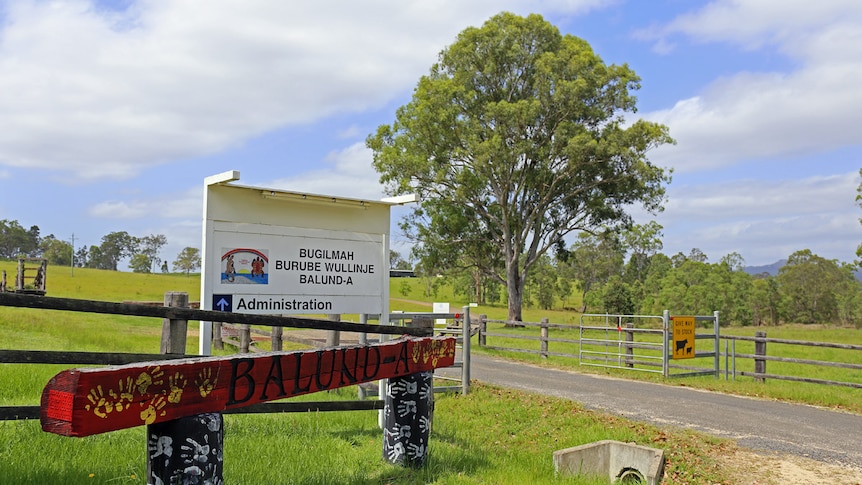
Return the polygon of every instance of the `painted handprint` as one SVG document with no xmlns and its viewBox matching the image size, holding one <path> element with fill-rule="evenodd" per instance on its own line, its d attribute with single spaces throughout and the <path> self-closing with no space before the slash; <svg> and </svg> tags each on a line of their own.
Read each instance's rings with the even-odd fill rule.
<svg viewBox="0 0 862 485">
<path fill-rule="evenodd" d="M 146 372 L 142 372 L 138 377 L 135 382 L 138 392 L 142 395 L 146 395 L 148 388 L 152 385 L 162 385 L 164 382 L 163 377 L 164 373 L 159 366 L 155 366 Z"/>
<path fill-rule="evenodd" d="M 153 433 L 148 441 L 148 451 L 152 460 L 162 455 L 168 458 L 172 457 L 173 451 L 172 442 L 173 444 L 173 438 L 169 436 L 159 436 Z"/>
<path fill-rule="evenodd" d="M 389 461 L 394 463 L 399 461 L 405 452 L 404 446 L 401 442 L 397 442 L 386 450 Z"/>
<path fill-rule="evenodd" d="M 120 379 L 118 384 L 119 390 L 118 395 L 111 390 L 109 394 L 117 398 L 116 411 L 122 411 L 129 408 L 134 399 L 134 381 L 132 377 L 127 377 L 124 379 Z"/>
<path fill-rule="evenodd" d="M 408 395 L 416 394 L 418 387 L 418 383 L 414 381 L 406 381 L 406 379 L 394 379 L 389 381 L 387 389 L 387 395 L 390 397 L 394 397 L 397 395 Z"/>
<path fill-rule="evenodd" d="M 177 371 L 174 375 L 169 377 L 169 386 L 170 390 L 168 396 L 168 402 L 176 404 L 180 402 L 183 391 L 183 389 L 186 385 L 187 381 L 183 375 L 178 372 Z"/>
<path fill-rule="evenodd" d="M 218 378 L 213 378 L 212 373 L 212 368 L 207 367 L 200 371 L 195 381 L 195 385 L 198 387 L 201 397 L 207 397 L 214 389 Z"/>
<path fill-rule="evenodd" d="M 87 398 L 91 404 L 85 405 L 85 409 L 88 411 L 92 410 L 97 417 L 103 418 L 107 418 L 107 414 L 113 411 L 114 403 L 106 398 L 101 385 L 99 385 L 95 388 L 90 389 Z"/>
<path fill-rule="evenodd" d="M 397 404 L 397 410 L 398 416 L 402 417 L 402 418 L 410 414 L 417 414 L 417 405 L 416 401 L 402 401 Z"/>
<path fill-rule="evenodd" d="M 187 444 L 181 445 L 181 455 L 186 465 L 198 465 L 196 466 L 206 465 L 209 459 L 210 449 L 208 442 L 208 435 L 204 435 L 205 443 L 202 444 L 191 438 L 186 438 Z"/>
<path fill-rule="evenodd" d="M 148 425 L 154 423 L 159 416 L 165 416 L 167 412 L 163 410 L 167 403 L 163 395 L 157 395 L 149 401 L 146 409 L 140 413 L 141 420 Z"/>
</svg>

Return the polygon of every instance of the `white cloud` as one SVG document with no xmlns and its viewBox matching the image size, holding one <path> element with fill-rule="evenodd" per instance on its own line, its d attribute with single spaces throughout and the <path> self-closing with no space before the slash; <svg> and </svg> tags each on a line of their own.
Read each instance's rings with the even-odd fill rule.
<svg viewBox="0 0 862 485">
<path fill-rule="evenodd" d="M 151 198 L 140 198 L 136 200 L 115 200 L 105 201 L 92 205 L 87 212 L 90 217 L 101 219 L 114 219 L 123 220 L 149 218 L 157 219 L 178 219 L 194 217 L 200 217 L 202 213 L 201 198 L 202 189 L 197 187 L 178 194 L 168 194 Z"/>
<path fill-rule="evenodd" d="M 683 34 L 701 41 L 742 43 L 746 48 L 767 48 L 764 44 L 777 47 L 784 55 L 797 59 L 801 64 L 794 72 L 742 72 L 713 82 L 700 95 L 677 102 L 672 108 L 647 114 L 645 117 L 668 125 L 679 144 L 656 149 L 654 159 L 682 173 L 738 164 L 741 160 L 801 156 L 862 144 L 862 94 L 854 80 L 862 78 L 862 2 L 717 1 L 692 14 L 682 15 L 652 35 L 664 46 L 673 34 Z"/>
<path fill-rule="evenodd" d="M 378 200 L 384 197 L 383 187 L 379 182 L 379 176 L 372 166 L 372 152 L 365 147 L 364 143 L 355 143 L 339 151 L 334 151 L 328 154 L 325 162 L 327 167 L 321 169 L 308 171 L 296 177 L 275 180 L 261 185 L 268 187 L 292 191 L 326 195 L 331 195 L 370 200 Z"/>
<path fill-rule="evenodd" d="M 666 211 L 655 219 L 665 227 L 665 254 L 686 253 L 693 247 L 701 248 L 714 262 L 730 252 L 740 252 L 749 264 L 767 264 L 786 257 L 795 251 L 807 248 L 824 257 L 848 262 L 852 260 L 856 246 L 862 241 L 862 228 L 858 221 L 860 213 L 855 201 L 856 190 L 859 180 L 857 172 L 836 175 L 767 181 L 746 180 L 669 188 L 669 200 Z"/>
<path fill-rule="evenodd" d="M 455 1 L 277 2 L 266 0 L 211 0 L 204 5 L 192 0 L 155 1 L 139 0 L 122 12 L 100 10 L 87 0 L 48 2 L 23 0 L 6 3 L 0 34 L 0 165 L 64 171 L 84 180 L 130 178 L 145 168 L 185 158 L 211 154 L 280 127 L 311 122 L 332 114 L 372 109 L 409 91 L 417 78 L 426 72 L 438 53 L 466 26 L 479 24 L 504 9 L 548 8 L 580 13 L 602 4 L 597 0 L 560 0 L 527 4 L 515 0 L 464 2 Z"/>
</svg>

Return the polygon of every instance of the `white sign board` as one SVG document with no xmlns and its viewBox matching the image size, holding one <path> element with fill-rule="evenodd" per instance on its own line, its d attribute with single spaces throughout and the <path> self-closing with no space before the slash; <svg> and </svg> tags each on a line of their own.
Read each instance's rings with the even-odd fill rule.
<svg viewBox="0 0 862 485">
<path fill-rule="evenodd" d="M 380 314 L 382 324 L 388 323 L 389 277 L 389 235 L 391 203 L 308 194 L 230 184 L 239 179 L 239 172 L 228 172 L 205 179 L 204 192 L 204 219 L 201 304 L 203 309 L 256 314 Z M 202 322 L 200 354 L 209 355 L 211 324 Z"/>
</svg>

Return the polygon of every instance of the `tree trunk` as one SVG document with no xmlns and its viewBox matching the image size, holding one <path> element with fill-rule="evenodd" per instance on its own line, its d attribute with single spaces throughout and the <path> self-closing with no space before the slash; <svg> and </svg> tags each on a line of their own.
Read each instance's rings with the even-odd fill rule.
<svg viewBox="0 0 862 485">
<path fill-rule="evenodd" d="M 507 320 L 512 321 L 522 321 L 523 286 L 520 273 L 517 270 L 517 262 L 511 266 L 515 269 L 510 268 L 508 271 L 507 285 L 508 301 L 508 315 Z"/>
</svg>

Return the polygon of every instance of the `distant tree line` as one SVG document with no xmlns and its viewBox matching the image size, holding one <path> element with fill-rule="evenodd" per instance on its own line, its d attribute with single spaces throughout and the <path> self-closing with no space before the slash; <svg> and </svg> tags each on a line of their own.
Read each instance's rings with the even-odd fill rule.
<svg viewBox="0 0 862 485">
<path fill-rule="evenodd" d="M 675 314 L 709 315 L 719 310 L 722 323 L 740 325 L 773 325 L 781 323 L 825 323 L 851 324 L 862 327 L 862 286 L 855 276 L 857 265 L 823 258 L 806 249 L 794 252 L 776 274 L 750 274 L 744 271 L 744 259 L 737 253 L 729 253 L 713 264 L 701 250 L 694 248 L 688 254 L 678 253 L 670 257 L 662 253 L 661 226 L 653 222 L 621 233 L 583 234 L 568 248 L 559 245 L 553 256 L 544 256 L 526 282 L 524 301 L 527 307 L 549 309 L 561 307 L 579 312 L 592 313 L 660 315 L 665 308 Z M 454 276 L 456 292 L 481 304 L 505 303 L 505 288 L 466 265 L 446 273 Z M 436 293 L 434 278 L 428 278 L 427 293 Z M 418 271 L 422 275 L 437 274 L 422 269 L 420 261 Z"/>
<path fill-rule="evenodd" d="M 56 238 L 53 234 L 41 237 L 39 227 L 35 225 L 26 230 L 17 220 L 0 220 L 0 259 L 15 259 L 19 257 L 35 257 L 48 259 L 49 264 L 118 271 L 119 262 L 129 258 L 129 269 L 137 273 L 168 272 L 168 262 L 160 257 L 160 251 L 168 243 L 165 235 L 157 234 L 140 237 L 133 236 L 124 231 L 112 232 L 102 237 L 101 244 L 81 247 L 74 249 L 69 241 Z M 200 252 L 197 248 L 185 247 L 173 262 L 173 270 L 188 273 L 192 272 L 201 267 Z"/>
</svg>

